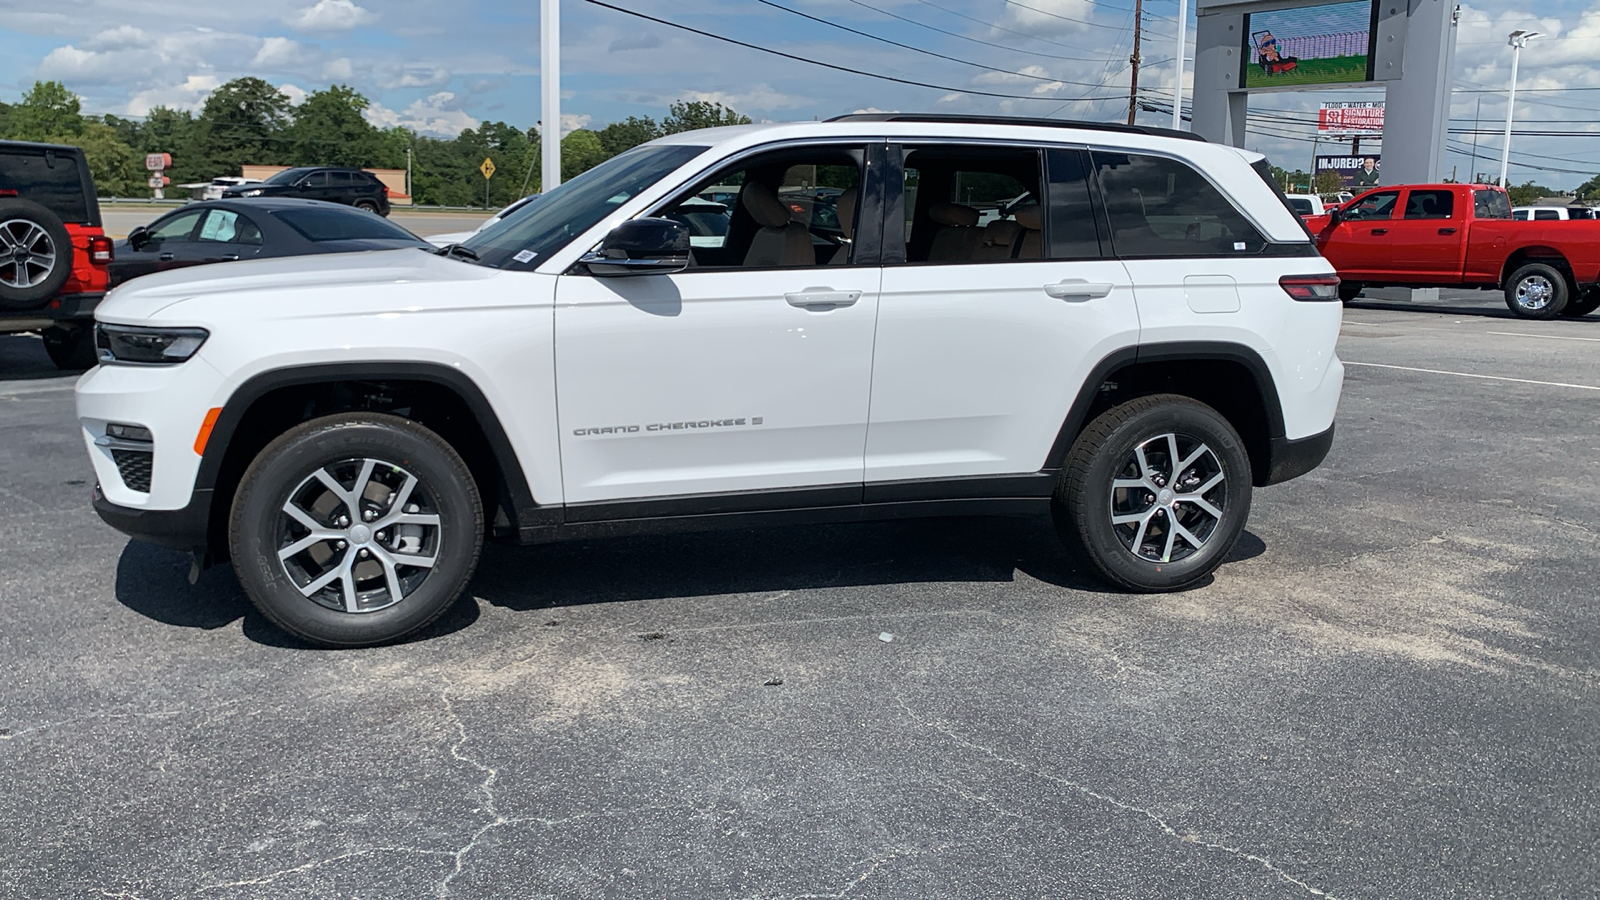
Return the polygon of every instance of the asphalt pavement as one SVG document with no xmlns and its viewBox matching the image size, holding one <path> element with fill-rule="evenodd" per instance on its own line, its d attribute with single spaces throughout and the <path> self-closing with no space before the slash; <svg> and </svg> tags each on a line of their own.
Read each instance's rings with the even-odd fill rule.
<svg viewBox="0 0 1600 900">
<path fill-rule="evenodd" d="M 0 767 L 0 897 L 913 898 L 1563 898 L 1595 896 L 1600 879 L 1600 614 L 1593 595 L 1600 494 L 1591 480 L 1600 434 L 1600 316 L 1543 323 L 1512 319 L 1494 293 L 1449 292 L 1435 305 L 1364 301 L 1348 309 L 1340 352 L 1349 367 L 1333 453 L 1320 470 L 1257 494 L 1246 536 L 1210 584 L 1176 596 L 1115 594 L 1065 560 L 1046 520 L 956 519 L 631 538 L 487 551 L 468 598 L 427 634 L 399 646 L 340 652 L 307 649 L 272 629 L 250 608 L 228 569 L 209 569 L 190 587 L 186 556 L 124 539 L 89 510 L 90 468 L 72 417 L 70 383 L 52 371 L 36 337 L 0 336 Z"/>
</svg>

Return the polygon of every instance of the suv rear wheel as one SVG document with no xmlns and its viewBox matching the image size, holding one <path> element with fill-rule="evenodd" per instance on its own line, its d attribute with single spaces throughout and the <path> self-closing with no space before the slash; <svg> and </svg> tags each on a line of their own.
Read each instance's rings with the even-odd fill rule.
<svg viewBox="0 0 1600 900">
<path fill-rule="evenodd" d="M 42 205 L 22 199 L 2 199 L 0 203 L 0 309 L 24 310 L 40 306 L 61 288 L 71 274 L 73 250 L 70 237 L 61 219 Z"/>
<path fill-rule="evenodd" d="M 234 499 L 230 523 L 230 547 L 237 575 L 254 605 L 274 624 L 312 643 L 336 647 L 364 646 L 398 639 L 432 623 L 455 602 L 473 575 L 483 538 L 481 499 L 468 467 L 451 446 L 433 432 L 409 420 L 381 414 L 353 413 L 313 420 L 293 428 L 267 446 L 250 465 Z"/>
<path fill-rule="evenodd" d="M 1116 585 L 1141 592 L 1175 591 L 1195 585 L 1216 569 L 1232 549 L 1248 516 L 1251 497 L 1251 471 L 1242 440 L 1226 419 L 1210 407 L 1181 395 L 1163 394 L 1137 398 L 1096 417 L 1074 444 L 1055 494 L 1053 508 L 1057 531 L 1067 548 Z"/>
</svg>

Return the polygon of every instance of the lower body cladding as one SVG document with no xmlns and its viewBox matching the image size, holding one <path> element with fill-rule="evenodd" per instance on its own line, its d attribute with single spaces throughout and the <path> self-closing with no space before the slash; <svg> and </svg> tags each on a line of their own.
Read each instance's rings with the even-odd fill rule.
<svg viewBox="0 0 1600 900">
<path fill-rule="evenodd" d="M 514 543 L 531 544 L 600 537 L 771 525 L 830 524 L 947 516 L 1035 516 L 1048 514 L 1060 471 L 1047 470 L 1031 474 L 842 485 L 769 491 L 755 491 L 517 509 L 515 528 L 500 531 L 497 536 Z M 98 483 L 92 500 L 104 522 L 136 539 L 191 552 L 204 561 L 221 548 L 208 547 L 213 491 L 198 489 L 180 508 L 160 510 L 125 506 L 112 501 Z M 1253 482 L 1259 487 L 1288 481 L 1318 467 L 1332 447 L 1334 428 L 1302 439 L 1272 438 L 1270 464 L 1266 471 L 1254 473 Z"/>
</svg>

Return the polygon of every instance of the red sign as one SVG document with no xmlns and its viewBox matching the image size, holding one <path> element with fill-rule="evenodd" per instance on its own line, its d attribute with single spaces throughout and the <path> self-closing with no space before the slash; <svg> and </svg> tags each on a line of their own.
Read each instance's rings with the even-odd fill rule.
<svg viewBox="0 0 1600 900">
<path fill-rule="evenodd" d="M 151 153 L 146 155 L 145 164 L 148 171 L 158 172 L 171 167 L 172 161 L 171 153 Z"/>
<path fill-rule="evenodd" d="M 1368 135 L 1380 135 L 1383 130 L 1385 107 L 1383 101 L 1366 101 L 1362 102 L 1322 102 L 1318 116 L 1318 129 L 1320 134 L 1330 137 Z"/>
</svg>

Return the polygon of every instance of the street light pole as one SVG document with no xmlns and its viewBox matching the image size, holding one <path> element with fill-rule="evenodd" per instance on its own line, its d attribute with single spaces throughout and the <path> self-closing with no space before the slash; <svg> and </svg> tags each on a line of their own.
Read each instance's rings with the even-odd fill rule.
<svg viewBox="0 0 1600 900">
<path fill-rule="evenodd" d="M 542 168 L 542 191 L 550 191 L 561 183 L 561 160 L 560 145 L 561 131 L 559 74 L 560 68 L 559 0 L 541 0 L 541 58 L 542 120 L 541 130 Z"/>
<path fill-rule="evenodd" d="M 1181 107 L 1184 93 L 1183 84 L 1186 42 L 1186 21 L 1188 9 L 1188 0 L 1179 0 L 1179 6 L 1177 23 L 1176 72 L 1172 118 L 1172 130 L 1182 130 Z"/>
<path fill-rule="evenodd" d="M 1531 39 L 1538 37 L 1542 33 L 1520 29 L 1509 33 L 1508 42 L 1513 49 L 1510 86 L 1508 96 L 1506 120 L 1499 177 L 1499 183 L 1502 188 L 1507 187 L 1507 174 L 1511 141 L 1518 66 L 1521 51 Z"/>
</svg>

